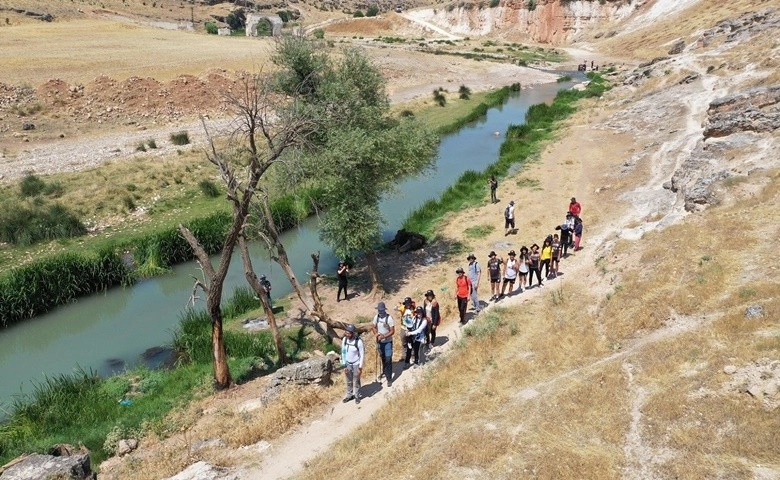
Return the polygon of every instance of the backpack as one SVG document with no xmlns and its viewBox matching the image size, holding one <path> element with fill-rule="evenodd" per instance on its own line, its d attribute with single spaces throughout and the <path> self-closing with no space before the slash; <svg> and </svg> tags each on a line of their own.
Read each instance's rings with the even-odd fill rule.
<svg viewBox="0 0 780 480">
<path fill-rule="evenodd" d="M 505 210 L 505 218 L 509 218 L 510 214 L 510 206 L 507 206 Z"/>
</svg>

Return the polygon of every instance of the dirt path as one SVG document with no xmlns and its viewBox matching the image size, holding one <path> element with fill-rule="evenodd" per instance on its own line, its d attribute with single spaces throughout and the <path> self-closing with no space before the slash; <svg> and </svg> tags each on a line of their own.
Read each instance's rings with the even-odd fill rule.
<svg viewBox="0 0 780 480">
<path fill-rule="evenodd" d="M 418 24 L 427 29 L 440 34 L 448 40 L 462 40 L 462 37 L 457 36 L 427 21 L 423 20 L 412 13 L 402 13 L 401 16 L 413 22 Z"/>
</svg>

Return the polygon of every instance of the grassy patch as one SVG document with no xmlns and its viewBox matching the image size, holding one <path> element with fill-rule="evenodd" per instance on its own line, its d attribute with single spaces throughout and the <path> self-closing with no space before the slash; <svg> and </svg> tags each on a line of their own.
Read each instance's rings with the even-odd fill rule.
<svg viewBox="0 0 780 480">
<path fill-rule="evenodd" d="M 471 239 L 483 238 L 484 237 L 495 231 L 495 225 L 489 224 L 482 224 L 466 228 L 463 232 L 463 234 L 466 238 Z"/>
</svg>

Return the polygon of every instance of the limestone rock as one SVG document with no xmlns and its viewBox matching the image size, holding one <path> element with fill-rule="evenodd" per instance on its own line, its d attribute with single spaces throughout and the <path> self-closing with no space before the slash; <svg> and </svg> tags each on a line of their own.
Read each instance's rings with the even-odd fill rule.
<svg viewBox="0 0 780 480">
<path fill-rule="evenodd" d="M 1 480 L 37 480 L 49 478 L 55 478 L 67 480 L 97 479 L 96 475 L 91 469 L 90 459 L 87 452 L 75 455 L 67 456 L 58 456 L 34 454 L 22 459 L 5 470 L 0 476 Z"/>
<path fill-rule="evenodd" d="M 307 385 L 312 384 L 325 385 L 329 385 L 331 381 L 330 377 L 333 367 L 333 363 L 331 359 L 327 357 L 314 357 L 304 361 L 281 368 L 271 375 L 269 380 L 267 389 L 262 396 L 261 400 L 266 403 L 276 398 L 284 385 Z"/>
<path fill-rule="evenodd" d="M 780 85 L 752 89 L 748 91 L 714 100 L 709 106 L 707 119 L 704 131 L 704 138 L 722 137 L 745 131 L 762 132 L 770 132 L 780 128 Z"/>
<path fill-rule="evenodd" d="M 753 305 L 746 308 L 745 315 L 746 319 L 753 319 L 763 317 L 764 313 L 763 312 L 763 307 L 759 305 Z"/>
<path fill-rule="evenodd" d="M 757 383 L 757 384 L 750 385 L 747 389 L 747 393 L 756 398 L 762 398 L 764 391 L 763 387 L 762 385 Z"/>
<path fill-rule="evenodd" d="M 681 39 L 676 42 L 675 42 L 671 48 L 668 52 L 668 55 L 676 55 L 682 53 L 685 48 L 686 44 L 684 40 Z"/>
<path fill-rule="evenodd" d="M 229 469 L 219 467 L 215 467 L 203 461 L 199 461 L 178 474 L 167 479 L 168 480 L 238 480 L 238 476 L 230 473 Z"/>
<path fill-rule="evenodd" d="M 732 365 L 728 365 L 724 367 L 723 371 L 727 374 L 732 375 L 737 372 L 737 367 Z"/>
<path fill-rule="evenodd" d="M 126 455 L 138 448 L 138 441 L 135 439 L 120 439 L 117 444 L 117 455 L 121 457 Z"/>
</svg>

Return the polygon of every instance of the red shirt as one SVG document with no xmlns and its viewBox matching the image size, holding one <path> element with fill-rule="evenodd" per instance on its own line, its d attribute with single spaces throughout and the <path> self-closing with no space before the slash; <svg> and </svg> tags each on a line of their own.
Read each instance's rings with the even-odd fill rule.
<svg viewBox="0 0 780 480">
<path fill-rule="evenodd" d="M 459 275 L 456 279 L 456 296 L 462 298 L 467 298 L 470 294 L 471 280 L 465 275 Z"/>
<path fill-rule="evenodd" d="M 569 212 L 576 216 L 579 216 L 582 208 L 580 203 L 578 202 L 571 202 L 569 206 Z"/>
</svg>

